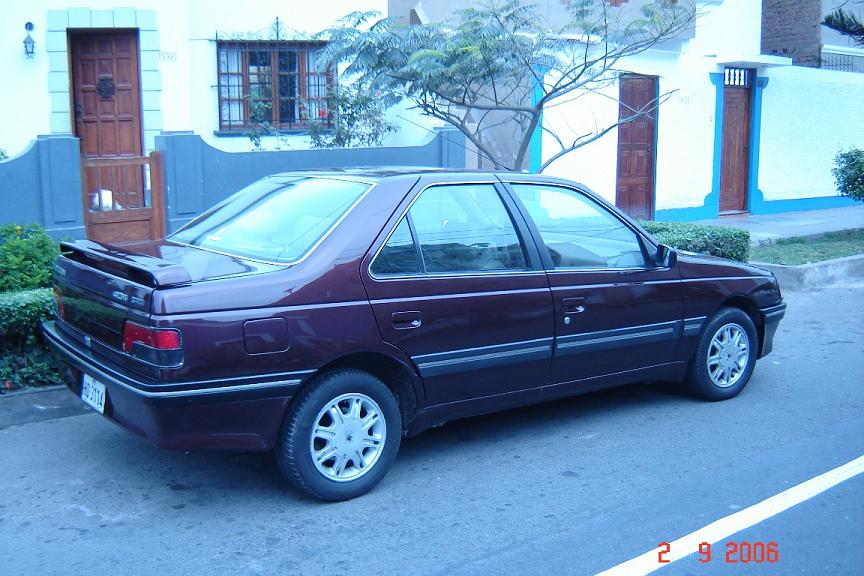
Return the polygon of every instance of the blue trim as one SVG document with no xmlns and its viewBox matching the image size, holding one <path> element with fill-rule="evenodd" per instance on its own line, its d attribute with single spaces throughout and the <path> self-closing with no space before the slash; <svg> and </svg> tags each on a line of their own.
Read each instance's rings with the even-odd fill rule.
<svg viewBox="0 0 864 576">
<path fill-rule="evenodd" d="M 846 207 L 855 205 L 855 201 L 847 197 L 837 195 L 833 196 L 816 197 L 793 199 L 765 200 L 763 192 L 759 189 L 758 184 L 760 149 L 761 116 L 763 91 L 768 82 L 768 78 L 757 78 L 753 93 L 751 127 L 750 172 L 750 179 L 748 189 L 748 207 L 751 214 L 772 214 L 790 211 L 798 211 Z"/>
<path fill-rule="evenodd" d="M 724 90 L 724 73 L 709 73 L 710 80 L 715 86 L 715 107 L 714 120 L 715 124 L 711 192 L 706 196 L 702 206 L 683 208 L 676 208 L 659 210 L 655 212 L 655 221 L 687 221 L 717 218 L 719 213 L 719 201 L 722 149 L 723 106 Z"/>
<path fill-rule="evenodd" d="M 534 174 L 539 173 L 542 165 L 542 125 L 544 120 L 542 111 L 541 111 L 539 120 L 532 135 L 529 146 L 529 172 Z M 542 86 L 536 81 L 532 95 L 532 106 L 536 104 L 542 97 L 543 93 Z"/>
<path fill-rule="evenodd" d="M 752 91 L 749 168 L 748 185 L 748 211 L 754 215 L 845 207 L 856 205 L 854 200 L 841 196 L 829 196 L 793 199 L 765 200 L 763 192 L 758 188 L 761 135 L 761 121 L 763 92 L 768 83 L 769 78 L 757 77 Z M 713 161 L 712 190 L 701 207 L 679 208 L 660 210 L 656 212 L 655 219 L 659 221 L 687 221 L 718 218 L 719 212 L 719 199 L 722 152 L 723 103 L 724 89 L 724 75 L 720 73 L 709 74 L 716 88 L 714 148 Z"/>
</svg>

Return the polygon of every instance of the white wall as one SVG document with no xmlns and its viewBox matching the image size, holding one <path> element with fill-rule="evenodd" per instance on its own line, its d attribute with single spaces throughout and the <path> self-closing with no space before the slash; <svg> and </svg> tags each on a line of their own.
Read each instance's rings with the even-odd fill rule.
<svg viewBox="0 0 864 576">
<path fill-rule="evenodd" d="M 135 0 L 135 9 L 155 11 L 158 31 L 158 71 L 162 85 L 157 110 L 144 115 L 144 130 L 191 130 L 199 134 L 210 144 L 223 150 L 250 150 L 251 144 L 246 137 L 217 137 L 213 133 L 218 127 L 218 98 L 216 84 L 216 35 L 260 33 L 262 38 L 268 38 L 268 29 L 278 16 L 283 30 L 291 30 L 300 39 L 336 24 L 338 19 L 355 10 L 374 10 L 386 13 L 387 0 L 330 0 L 313 4 L 296 0 L 257 0 L 253 3 L 238 3 L 234 0 Z M 49 54 L 45 51 L 48 10 L 66 10 L 70 8 L 69 0 L 38 0 L 29 2 L 3 2 L 0 24 L 0 75 L 11 82 L 0 93 L 0 109 L 7 112 L 0 128 L 0 147 L 11 155 L 20 154 L 37 135 L 55 132 L 70 132 L 72 128 L 67 120 L 62 127 L 51 119 L 52 99 L 49 81 Z M 415 143 L 426 130 L 412 127 L 390 137 L 386 143 L 393 145 Z M 35 29 L 31 34 L 36 43 L 36 56 L 32 60 L 25 57 L 22 42 L 26 34 L 24 23 L 33 22 Z M 103 11 L 130 4 L 107 0 L 89 0 L 74 6 Z M 271 148 L 278 144 L 298 148 L 308 147 L 308 138 L 292 136 L 277 142 L 269 138 L 264 146 Z M 63 97 L 66 102 L 56 103 L 69 108 L 68 94 Z M 416 117 L 416 112 L 398 112 Z"/>
<path fill-rule="evenodd" d="M 760 53 L 761 3 L 753 0 L 726 0 L 722 2 L 699 2 L 700 16 L 696 22 L 696 37 L 682 44 L 680 52 L 653 50 L 623 61 L 619 69 L 658 77 L 659 92 L 670 96 L 659 108 L 657 126 L 655 209 L 701 207 L 712 189 L 713 175 L 716 89 L 709 74 L 723 71 L 718 61 L 731 56 L 754 57 Z M 544 173 L 570 178 L 582 182 L 614 203 L 615 196 L 617 153 L 617 131 L 613 130 L 603 138 L 563 157 L 550 166 Z M 605 97 L 589 95 L 549 111 L 544 117 L 546 126 L 570 135 L 579 130 L 586 131 L 614 123 L 618 113 L 617 104 L 618 88 L 616 84 L 604 90 Z M 548 159 L 558 148 L 551 136 L 543 135 L 543 159 Z"/>
<path fill-rule="evenodd" d="M 856 148 L 864 149 L 864 74 L 797 67 L 785 67 L 769 70 L 766 75 L 769 80 L 763 92 L 758 184 L 766 200 L 793 199 L 837 195 L 831 169 L 834 165 L 834 156 L 842 149 Z"/>
</svg>

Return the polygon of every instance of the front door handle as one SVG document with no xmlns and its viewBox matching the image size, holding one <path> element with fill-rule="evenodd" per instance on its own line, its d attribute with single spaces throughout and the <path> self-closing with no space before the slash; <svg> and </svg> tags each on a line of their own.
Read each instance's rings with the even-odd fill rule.
<svg viewBox="0 0 864 576">
<path fill-rule="evenodd" d="M 420 327 L 422 323 L 420 311 L 401 311 L 399 312 L 394 312 L 391 317 L 394 328 L 399 329 L 411 329 Z"/>
<path fill-rule="evenodd" d="M 567 314 L 572 314 L 581 313 L 585 311 L 585 298 L 581 297 L 572 297 L 568 298 L 563 298 L 562 303 L 563 311 Z"/>
</svg>

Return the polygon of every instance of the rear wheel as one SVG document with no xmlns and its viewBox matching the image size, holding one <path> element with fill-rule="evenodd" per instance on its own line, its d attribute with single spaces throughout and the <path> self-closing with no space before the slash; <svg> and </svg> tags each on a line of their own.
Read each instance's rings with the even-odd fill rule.
<svg viewBox="0 0 864 576">
<path fill-rule="evenodd" d="M 298 398 L 293 408 L 286 416 L 276 454 L 281 471 L 294 486 L 319 499 L 333 501 L 350 499 L 369 491 L 382 479 L 395 459 L 401 439 L 401 419 L 397 402 L 392 392 L 380 380 L 365 372 L 349 369 L 342 369 L 322 375 Z"/>
<path fill-rule="evenodd" d="M 710 318 L 700 338 L 697 350 L 690 363 L 686 379 L 689 387 L 696 395 L 712 401 L 729 399 L 737 395 L 747 384 L 752 374 L 757 357 L 758 345 L 758 337 L 755 326 L 749 316 L 738 308 L 723 308 Z"/>
</svg>

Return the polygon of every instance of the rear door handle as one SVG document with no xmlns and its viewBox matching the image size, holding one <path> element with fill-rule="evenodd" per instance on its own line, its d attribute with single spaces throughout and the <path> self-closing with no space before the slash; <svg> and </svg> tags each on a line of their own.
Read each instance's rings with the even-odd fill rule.
<svg viewBox="0 0 864 576">
<path fill-rule="evenodd" d="M 399 312 L 394 312 L 391 317 L 394 328 L 399 329 L 411 329 L 420 327 L 422 323 L 420 311 L 401 311 Z"/>
<path fill-rule="evenodd" d="M 562 304 L 563 310 L 566 314 L 570 314 L 581 313 L 585 311 L 585 298 L 581 297 L 570 297 L 562 299 Z"/>
</svg>

